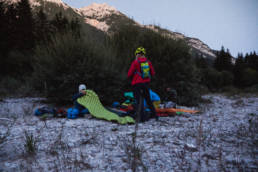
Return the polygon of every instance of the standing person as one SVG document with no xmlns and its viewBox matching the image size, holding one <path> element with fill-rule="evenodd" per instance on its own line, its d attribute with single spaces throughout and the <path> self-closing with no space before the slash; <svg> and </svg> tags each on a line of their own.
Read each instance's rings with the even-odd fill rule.
<svg viewBox="0 0 258 172">
<path fill-rule="evenodd" d="M 138 47 L 135 52 L 136 58 L 132 63 L 128 72 L 128 78 L 132 78 L 131 86 L 132 84 L 134 96 L 136 101 L 135 108 L 137 110 L 140 103 L 140 96 L 142 96 L 141 109 L 141 121 L 144 121 L 144 116 L 143 99 L 145 99 L 152 113 L 152 117 L 155 117 L 157 121 L 158 120 L 158 116 L 156 115 L 156 111 L 150 98 L 149 88 L 149 84 L 151 80 L 151 76 L 155 76 L 155 72 L 151 62 L 145 57 L 146 51 L 143 47 Z"/>
</svg>

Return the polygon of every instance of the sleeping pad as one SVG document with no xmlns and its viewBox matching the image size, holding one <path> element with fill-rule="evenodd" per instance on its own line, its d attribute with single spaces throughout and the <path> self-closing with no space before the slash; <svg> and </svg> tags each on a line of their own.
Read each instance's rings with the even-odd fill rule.
<svg viewBox="0 0 258 172">
<path fill-rule="evenodd" d="M 166 108 L 162 109 L 156 109 L 156 112 L 159 113 L 173 113 L 180 112 L 193 113 L 191 114 L 196 113 L 200 112 L 196 110 L 181 109 L 169 108 Z"/>
<path fill-rule="evenodd" d="M 131 117 L 130 116 L 120 117 L 116 114 L 107 110 L 102 104 L 99 99 L 98 95 L 92 90 L 86 90 L 86 95 L 82 96 L 83 97 L 78 98 L 77 102 L 89 110 L 90 114 L 95 117 L 99 119 L 103 119 L 109 121 L 113 121 L 117 122 L 121 124 L 126 124 L 131 123 L 129 124 L 135 123 L 135 120 Z"/>
</svg>

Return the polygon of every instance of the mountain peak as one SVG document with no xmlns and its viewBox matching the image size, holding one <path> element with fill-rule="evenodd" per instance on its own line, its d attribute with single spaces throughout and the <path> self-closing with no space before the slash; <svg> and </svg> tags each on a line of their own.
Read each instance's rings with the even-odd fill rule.
<svg viewBox="0 0 258 172">
<path fill-rule="evenodd" d="M 115 8 L 105 3 L 101 4 L 96 3 L 92 3 L 91 5 L 81 8 L 78 10 L 86 17 L 90 17 L 88 18 L 94 17 L 96 19 L 100 19 L 104 17 L 109 16 L 113 14 L 119 14 L 119 11 Z"/>
<path fill-rule="evenodd" d="M 64 4 L 62 0 L 44 0 L 46 1 L 55 3 L 60 4 Z"/>
</svg>

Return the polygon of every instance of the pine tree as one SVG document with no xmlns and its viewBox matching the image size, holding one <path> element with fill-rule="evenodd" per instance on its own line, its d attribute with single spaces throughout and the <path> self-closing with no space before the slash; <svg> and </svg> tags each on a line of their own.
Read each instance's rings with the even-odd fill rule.
<svg viewBox="0 0 258 172">
<path fill-rule="evenodd" d="M 7 36 L 6 32 L 7 30 L 7 26 L 4 24 L 8 21 L 6 21 L 6 17 L 4 9 L 5 9 L 4 4 L 1 0 L 0 3 L 0 22 L 1 20 L 0 25 L 0 39 L 1 37 L 0 42 L 0 75 L 5 73 L 5 67 L 7 51 Z"/>
<path fill-rule="evenodd" d="M 72 32 L 75 37 L 80 38 L 81 34 L 80 32 L 81 28 L 81 26 L 80 22 L 78 18 L 73 19 L 70 23 L 70 27 Z"/>
<path fill-rule="evenodd" d="M 53 34 L 53 29 L 50 24 L 50 23 L 47 19 L 47 17 L 45 13 L 44 13 L 42 8 L 36 13 L 35 26 L 35 33 L 36 41 L 39 42 L 43 42 L 47 43 L 47 41 L 49 41 L 51 34 L 52 32 Z"/>
<path fill-rule="evenodd" d="M 247 66 L 250 67 L 250 68 L 255 70 L 258 71 L 258 56 L 257 56 L 255 51 L 253 52 L 251 52 L 250 55 L 248 53 L 245 58 L 246 60 Z"/>
<path fill-rule="evenodd" d="M 4 53 L 6 49 L 7 34 L 6 33 L 7 30 L 6 23 L 7 22 L 6 17 L 4 4 L 1 0 L 0 2 L 0 22 L 1 20 L 0 25 L 0 39 L 1 37 L 0 42 L 0 54 L 6 54 Z"/>
<path fill-rule="evenodd" d="M 195 59 L 196 65 L 198 68 L 204 69 L 208 67 L 209 66 L 207 60 L 202 56 L 204 55 L 199 55 L 201 56 L 197 55 Z"/>
<path fill-rule="evenodd" d="M 56 14 L 54 19 L 51 22 L 51 23 L 55 28 L 57 33 L 65 34 L 63 33 L 67 32 L 69 24 L 69 23 L 68 19 L 64 16 L 62 16 L 64 15 L 60 12 Z"/>
<path fill-rule="evenodd" d="M 17 38 L 18 48 L 23 51 L 31 50 L 35 45 L 35 23 L 33 17 L 31 8 L 28 0 L 21 0 L 17 5 L 17 10 L 18 14 L 17 25 L 19 33 L 18 32 Z"/>
<path fill-rule="evenodd" d="M 18 30 L 17 20 L 18 13 L 16 8 L 14 4 L 12 4 L 7 7 L 6 16 L 6 24 L 7 30 L 6 34 L 8 35 L 8 42 L 7 40 L 8 51 L 12 50 L 17 48 L 17 43 L 16 38 L 17 40 Z"/>
<path fill-rule="evenodd" d="M 214 62 L 214 67 L 219 71 L 232 71 L 233 66 L 232 61 L 232 57 L 228 49 L 227 49 L 226 53 L 224 47 L 222 46 L 221 50 L 217 54 L 217 56 Z"/>
<path fill-rule="evenodd" d="M 244 85 L 243 81 L 244 77 L 244 70 L 246 69 L 246 65 L 245 60 L 242 53 L 240 54 L 238 54 L 238 56 L 236 60 L 236 62 L 234 66 L 233 73 L 234 71 L 234 84 L 239 87 L 243 87 Z"/>
</svg>

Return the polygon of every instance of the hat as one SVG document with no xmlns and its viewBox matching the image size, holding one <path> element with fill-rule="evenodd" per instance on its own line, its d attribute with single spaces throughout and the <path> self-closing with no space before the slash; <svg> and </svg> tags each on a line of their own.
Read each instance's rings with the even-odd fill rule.
<svg viewBox="0 0 258 172">
<path fill-rule="evenodd" d="M 83 90 L 86 90 L 86 85 L 82 84 L 80 84 L 79 87 L 79 92 Z"/>
</svg>

